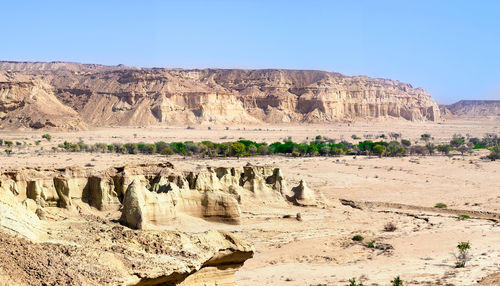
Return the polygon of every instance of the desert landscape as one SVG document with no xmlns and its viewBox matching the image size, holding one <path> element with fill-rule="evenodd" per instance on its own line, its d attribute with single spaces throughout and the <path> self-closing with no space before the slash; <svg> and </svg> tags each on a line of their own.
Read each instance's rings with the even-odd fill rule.
<svg viewBox="0 0 500 286">
<path fill-rule="evenodd" d="M 171 70 L 60 63 L 0 62 L 0 238 L 1 242 L 0 285 L 394 285 L 397 276 L 407 285 L 500 285 L 500 166 L 496 157 L 499 153 L 500 120 L 499 101 L 462 101 L 453 105 L 438 105 L 425 90 L 395 81 L 314 71 L 269 70 Z M 466 259 L 460 261 L 458 244 L 467 242 Z"/>
</svg>

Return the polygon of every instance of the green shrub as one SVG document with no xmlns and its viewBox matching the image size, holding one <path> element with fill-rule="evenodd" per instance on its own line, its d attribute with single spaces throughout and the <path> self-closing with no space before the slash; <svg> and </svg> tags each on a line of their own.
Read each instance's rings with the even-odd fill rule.
<svg viewBox="0 0 500 286">
<path fill-rule="evenodd" d="M 405 145 L 403 146 L 407 147 L 411 146 L 411 142 L 410 140 L 402 139 L 401 141 L 402 145 Z"/>
<path fill-rule="evenodd" d="M 400 278 L 400 276 L 396 276 L 391 282 L 392 286 L 403 286 L 403 282 Z"/>
<path fill-rule="evenodd" d="M 435 204 L 434 208 L 438 208 L 442 209 L 447 208 L 447 205 L 443 203 L 439 203 Z"/>
<path fill-rule="evenodd" d="M 352 240 L 355 241 L 363 241 L 364 239 L 364 237 L 360 235 L 356 235 L 352 237 Z"/>
<path fill-rule="evenodd" d="M 378 145 L 378 144 L 373 147 L 373 153 L 379 156 L 380 157 L 381 157 L 385 154 L 386 150 L 386 147 L 382 145 Z"/>
<path fill-rule="evenodd" d="M 166 147 L 164 148 L 160 151 L 161 156 L 162 155 L 171 155 L 175 154 L 174 150 L 173 149 L 169 147 Z"/>
<path fill-rule="evenodd" d="M 425 134 L 421 134 L 421 140 L 425 140 L 423 141 L 427 142 L 431 139 L 431 135 L 427 133 L 423 133 Z"/>
<path fill-rule="evenodd" d="M 5 145 L 8 145 L 6 146 L 10 147 L 14 144 L 13 143 L 12 141 L 4 141 Z"/>
<path fill-rule="evenodd" d="M 367 244 L 368 249 L 369 248 L 374 248 L 375 246 L 375 240 L 371 241 Z"/>
<path fill-rule="evenodd" d="M 457 248 L 459 252 L 456 256 L 455 254 L 456 260 L 456 268 L 463 268 L 470 259 L 469 251 L 471 247 L 469 242 L 468 241 L 466 242 L 459 242 L 459 245 L 458 243 Z"/>
<path fill-rule="evenodd" d="M 458 218 L 462 220 L 466 219 L 470 219 L 471 217 L 469 215 L 461 214 L 462 215 L 458 215 Z"/>
<path fill-rule="evenodd" d="M 51 137 L 52 138 L 50 134 L 44 134 L 43 133 L 42 138 L 48 140 L 46 141 L 51 141 Z"/>
<path fill-rule="evenodd" d="M 364 285 L 360 282 L 361 283 L 356 283 L 356 282 L 355 278 L 353 278 L 349 280 L 349 283 L 351 283 L 347 286 L 362 286 Z"/>
</svg>

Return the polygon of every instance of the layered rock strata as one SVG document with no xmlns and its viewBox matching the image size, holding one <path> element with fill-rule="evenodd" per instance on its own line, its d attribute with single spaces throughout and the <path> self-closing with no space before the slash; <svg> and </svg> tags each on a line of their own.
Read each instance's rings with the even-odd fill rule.
<svg viewBox="0 0 500 286">
<path fill-rule="evenodd" d="M 188 233 L 158 229 L 162 226 L 167 226 L 180 216 L 186 216 L 229 223 L 240 223 L 240 204 L 260 202 L 280 204 L 286 204 L 286 197 L 295 202 L 309 202 L 313 196 L 303 181 L 298 187 L 289 188 L 278 168 L 259 166 L 249 166 L 238 168 L 210 168 L 197 172 L 179 172 L 169 163 L 152 164 L 130 165 L 102 170 L 76 167 L 56 169 L 26 168 L 0 171 L 0 241 L 5 247 L 0 248 L 0 277 L 7 282 L 22 285 L 54 284 L 89 285 L 235 285 L 234 274 L 254 252 L 252 244 L 237 236 L 228 232 L 214 230 L 200 233 Z"/>
<path fill-rule="evenodd" d="M 189 124 L 204 123 L 215 124 L 238 123 L 282 123 L 305 122 L 312 123 L 379 118 L 399 118 L 414 121 L 439 120 L 440 114 L 438 105 L 425 90 L 413 87 L 409 84 L 386 79 L 375 79 L 362 76 L 351 77 L 329 72 L 296 70 L 255 70 L 215 69 L 193 70 L 150 68 L 117 67 L 68 63 L 34 63 L 0 62 L 0 81 L 3 85 L 0 101 L 0 126 L 11 127 L 45 127 L 47 122 L 40 118 L 31 118 L 30 113 L 12 103 L 9 98 L 22 98 L 23 106 L 33 106 L 31 110 L 42 109 L 22 95 L 35 93 L 25 86 L 40 82 L 47 86 L 43 91 L 58 101 L 57 105 L 62 105 L 76 113 L 75 122 L 57 125 L 51 114 L 45 114 L 46 119 L 59 127 L 85 128 L 85 126 L 136 125 Z"/>
</svg>

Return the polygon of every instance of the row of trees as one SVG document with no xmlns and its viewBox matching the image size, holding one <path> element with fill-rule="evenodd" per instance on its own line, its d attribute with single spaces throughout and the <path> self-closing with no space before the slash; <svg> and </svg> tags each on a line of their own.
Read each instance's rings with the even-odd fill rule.
<svg viewBox="0 0 500 286">
<path fill-rule="evenodd" d="M 153 144 L 141 143 L 128 143 L 124 144 L 116 143 L 110 145 L 102 143 L 90 145 L 86 144 L 82 141 L 75 143 L 65 142 L 58 146 L 62 149 L 75 152 L 79 151 L 96 152 L 112 152 L 128 154 L 155 154 L 170 155 L 177 154 L 185 156 L 198 155 L 204 157 L 236 157 L 279 154 L 290 155 L 295 157 L 306 156 L 325 156 L 354 155 L 372 155 L 393 157 L 411 155 L 432 155 L 438 152 L 446 155 L 455 150 L 463 154 L 470 152 L 474 149 L 488 148 L 497 153 L 500 145 L 500 138 L 496 135 L 488 135 L 482 139 L 474 138 L 466 139 L 460 136 L 455 136 L 451 139 L 449 144 L 442 144 L 436 145 L 429 142 L 424 145 L 412 145 L 410 141 L 405 139 L 389 141 L 375 141 L 367 140 L 356 143 L 344 141 L 338 142 L 318 135 L 315 139 L 309 142 L 298 143 L 294 142 L 290 138 L 280 142 L 275 142 L 271 144 L 254 142 L 250 140 L 240 140 L 233 142 L 218 143 L 209 141 L 197 142 L 188 141 L 167 143 L 162 141 Z"/>
</svg>

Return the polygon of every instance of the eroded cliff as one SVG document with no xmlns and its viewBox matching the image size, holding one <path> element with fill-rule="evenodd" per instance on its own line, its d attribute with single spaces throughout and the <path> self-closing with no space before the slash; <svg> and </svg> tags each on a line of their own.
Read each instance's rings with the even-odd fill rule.
<svg viewBox="0 0 500 286">
<path fill-rule="evenodd" d="M 0 241 L 7 246 L 1 250 L 0 275 L 4 281 L 14 281 L 22 285 L 41 284 L 104 285 L 130 284 L 145 285 L 234 285 L 234 273 L 245 261 L 253 256 L 254 249 L 251 243 L 229 232 L 212 230 L 207 232 L 190 233 L 168 230 L 161 228 L 187 217 L 233 224 L 240 222 L 240 205 L 247 203 L 283 204 L 307 200 L 309 204 L 314 204 L 314 194 L 308 189 L 304 194 L 304 182 L 295 188 L 289 188 L 278 168 L 259 166 L 249 166 L 237 168 L 210 168 L 196 172 L 179 172 L 169 163 L 132 165 L 101 170 L 76 167 L 56 169 L 26 168 L 0 171 Z"/>
<path fill-rule="evenodd" d="M 0 62 L 0 81 L 13 86 L 26 82 L 42 82 L 51 87 L 45 91 L 61 104 L 77 113 L 84 123 L 93 126 L 126 125 L 143 125 L 210 123 L 216 124 L 237 123 L 274 123 L 303 122 L 314 123 L 379 118 L 400 118 L 413 121 L 440 120 L 439 107 L 426 91 L 401 82 L 384 79 L 375 79 L 362 76 L 351 77 L 329 72 L 294 70 L 251 70 L 219 69 L 187 70 L 173 69 L 116 67 L 67 63 L 32 63 Z M 2 115 L 0 122 L 1 126 L 11 126 L 6 123 L 29 127 L 31 121 L 20 115 L 12 116 L 12 109 Z M 3 98 L 18 96 L 19 90 L 5 89 Z M 74 123 L 76 129 L 84 126 Z"/>
</svg>

